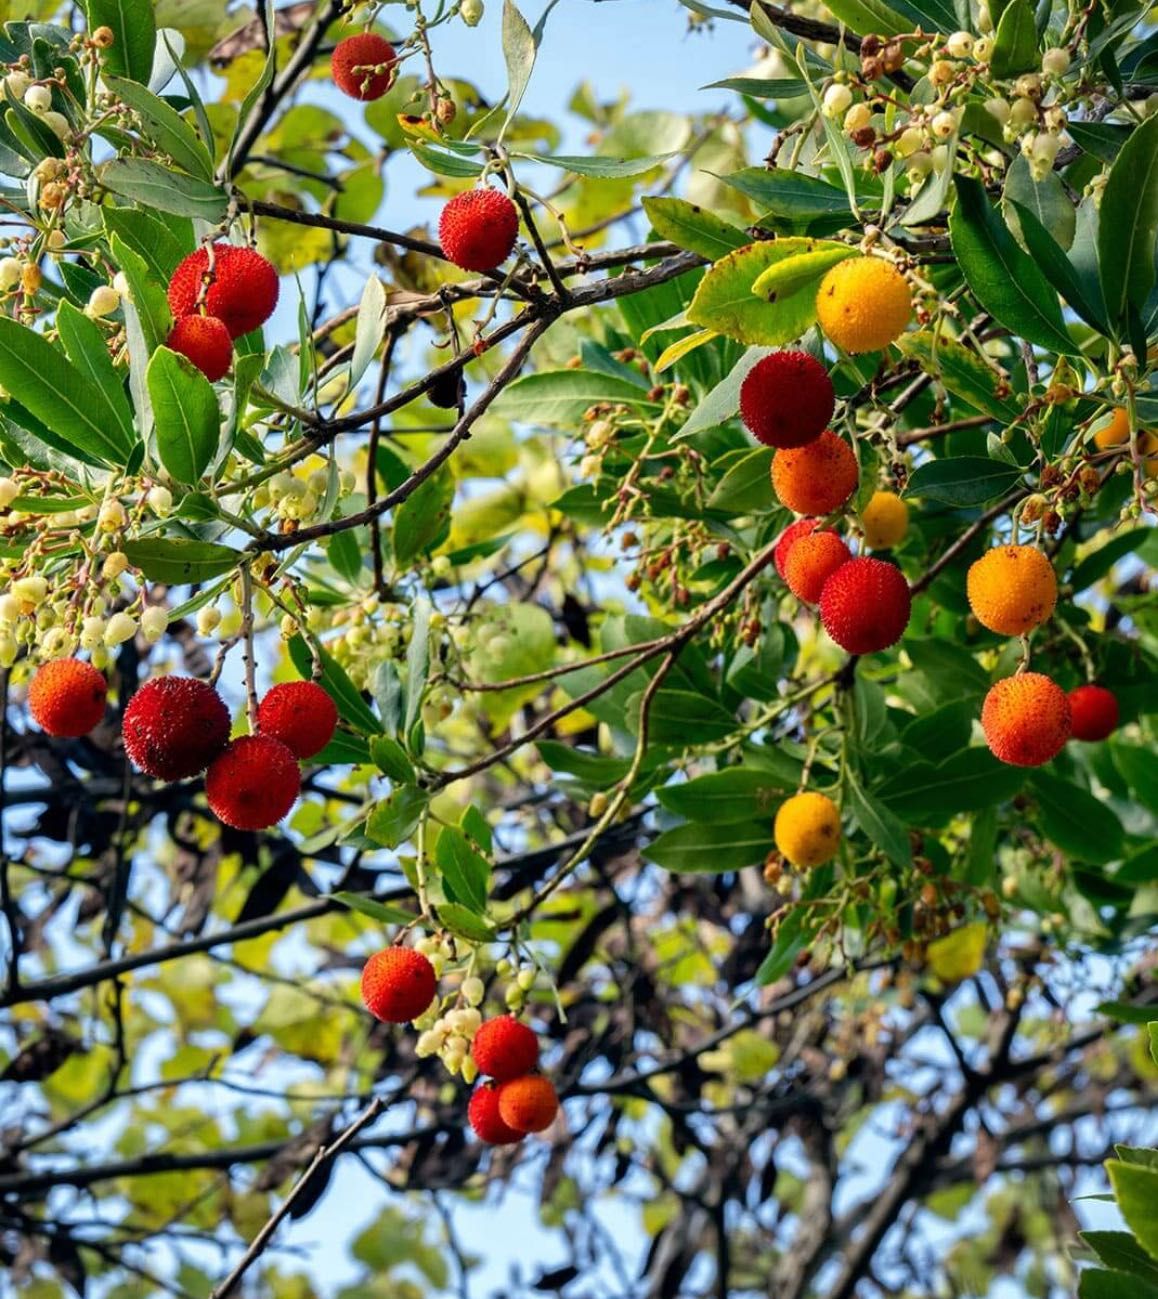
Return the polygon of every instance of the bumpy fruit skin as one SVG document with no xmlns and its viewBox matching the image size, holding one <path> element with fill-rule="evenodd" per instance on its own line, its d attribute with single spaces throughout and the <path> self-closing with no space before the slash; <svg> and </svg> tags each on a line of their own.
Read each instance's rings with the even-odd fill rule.
<svg viewBox="0 0 1158 1299">
<path fill-rule="evenodd" d="M 559 1106 L 558 1096 L 552 1083 L 544 1076 L 531 1074 L 502 1083 L 498 1089 L 498 1105 L 500 1118 L 511 1129 L 520 1133 L 541 1132 L 549 1126 L 557 1114 Z"/>
<path fill-rule="evenodd" d="M 472 1056 L 481 1073 L 503 1082 L 528 1074 L 538 1064 L 539 1046 L 535 1033 L 527 1026 L 509 1015 L 489 1019 L 479 1027 L 472 1042 Z"/>
<path fill-rule="evenodd" d="M 774 550 L 774 565 L 781 579 L 785 579 L 787 558 L 790 551 L 798 540 L 814 532 L 820 520 L 809 518 L 803 518 L 797 520 L 787 527 L 777 540 Z"/>
<path fill-rule="evenodd" d="M 887 649 L 899 640 L 907 627 L 911 610 L 911 592 L 907 581 L 898 567 L 886 561 L 869 557 L 859 557 L 840 567 L 826 582 L 820 598 L 821 620 L 831 639 L 849 653 L 863 655 Z"/>
<path fill-rule="evenodd" d="M 791 592 L 806 604 L 816 604 L 829 577 L 852 558 L 847 546 L 841 538 L 829 530 L 822 530 L 799 538 L 789 551 L 785 564 L 785 580 Z"/>
<path fill-rule="evenodd" d="M 503 1120 L 499 1111 L 499 1089 L 492 1084 L 484 1083 L 475 1090 L 468 1105 L 468 1119 L 473 1130 L 485 1144 L 495 1146 L 516 1144 L 523 1140 L 524 1134 L 508 1126 Z"/>
<path fill-rule="evenodd" d="M 517 236 L 519 218 L 516 206 L 506 194 L 490 186 L 465 191 L 452 198 L 442 210 L 439 225 L 439 237 L 443 252 L 451 262 L 463 269 L 476 272 L 490 271 L 502 263 L 511 253 Z"/>
<path fill-rule="evenodd" d="M 808 791 L 790 797 L 779 807 L 774 824 L 774 838 L 777 849 L 791 864 L 799 868 L 812 868 L 829 861 L 838 851 L 841 831 L 839 812 L 834 802 L 824 794 Z"/>
<path fill-rule="evenodd" d="M 209 250 L 201 248 L 188 256 L 176 267 L 168 288 L 168 301 L 174 318 L 178 319 L 201 312 L 221 320 L 234 339 L 261 326 L 272 314 L 277 304 L 279 293 L 278 275 L 273 265 L 253 249 L 220 242 L 213 245 L 213 269 L 209 271 Z M 203 292 L 203 282 L 207 276 L 211 280 Z"/>
<path fill-rule="evenodd" d="M 196 776 L 223 750 L 229 739 L 230 719 L 225 703 L 215 689 L 203 681 L 187 677 L 167 676 L 150 679 L 134 694 L 125 711 L 122 727 L 125 750 L 132 763 L 145 774 L 167 782 Z"/>
<path fill-rule="evenodd" d="M 361 994 L 365 1007 L 379 1021 L 390 1023 L 404 1023 L 418 1018 L 428 1009 L 436 994 L 437 982 L 435 970 L 425 955 L 411 948 L 391 946 L 374 953 L 365 964 L 361 978 Z"/>
<path fill-rule="evenodd" d="M 47 662 L 38 669 L 29 684 L 28 701 L 31 717 L 45 733 L 58 737 L 76 738 L 88 733 L 103 720 L 108 685 L 103 674 L 89 663 L 73 658 L 64 658 Z"/>
<path fill-rule="evenodd" d="M 262 830 L 276 824 L 289 812 L 300 792 L 300 770 L 292 752 L 278 740 L 261 734 L 241 737 L 231 742 L 220 755 L 211 762 L 206 773 L 206 795 L 211 810 L 225 824 L 239 830 Z"/>
<path fill-rule="evenodd" d="M 1094 442 L 1099 449 L 1107 449 L 1122 446 L 1129 441 L 1129 419 L 1127 411 L 1123 408 L 1116 408 L 1109 422 L 1095 433 Z M 1148 431 L 1139 430 L 1139 452 L 1142 459 L 1143 469 L 1147 477 L 1158 476 L 1158 435 Z"/>
<path fill-rule="evenodd" d="M 1053 613 L 1057 597 L 1057 584 L 1054 569 L 1043 552 L 1032 546 L 1004 545 L 990 550 L 971 565 L 967 577 L 967 596 L 971 608 L 980 623 L 991 631 L 1008 636 L 1021 635 L 1044 623 Z"/>
<path fill-rule="evenodd" d="M 831 419 L 835 408 L 835 395 L 831 380 L 823 365 L 807 352 L 783 351 L 764 357 L 746 375 L 740 389 L 740 413 L 744 424 L 757 440 L 767 446 L 778 448 L 798 448 L 814 440 L 824 431 Z"/>
<path fill-rule="evenodd" d="M 826 515 L 842 507 L 857 488 L 858 470 L 856 457 L 850 446 L 830 430 L 824 430 L 819 437 L 801 448 L 778 450 L 773 458 L 771 476 L 773 488 L 780 502 L 795 513 L 806 515 Z"/>
<path fill-rule="evenodd" d="M 167 340 L 167 347 L 184 356 L 213 383 L 225 376 L 231 366 L 233 357 L 233 341 L 226 324 L 216 317 L 192 314 L 176 320 Z"/>
<path fill-rule="evenodd" d="M 1050 679 L 1042 674 L 1027 672 L 995 682 L 987 694 L 982 707 L 981 723 L 989 748 L 1000 761 L 1014 766 L 1035 767 L 1048 762 L 1059 753 L 1070 736 L 1072 721 L 1070 704 L 1066 693 Z"/>
<path fill-rule="evenodd" d="M 359 101 L 366 102 L 377 100 L 387 93 L 394 81 L 397 69 L 397 55 L 393 46 L 384 38 L 376 33 L 366 32 L 347 37 L 340 41 L 334 49 L 331 60 L 331 72 L 334 82 L 344 94 Z"/>
<path fill-rule="evenodd" d="M 821 282 L 816 299 L 816 310 L 822 330 L 832 342 L 851 355 L 880 350 L 896 340 L 908 324 L 912 311 L 911 295 L 905 279 L 889 262 L 877 257 L 854 257 L 839 263 L 828 271 Z"/>
<path fill-rule="evenodd" d="M 1071 711 L 1071 736 L 1075 739 L 1085 741 L 1100 741 L 1109 737 L 1117 727 L 1119 719 L 1119 707 L 1115 695 L 1104 687 L 1088 683 L 1069 692 L 1068 698 Z"/>
<path fill-rule="evenodd" d="M 909 514 L 907 504 L 895 493 L 884 491 L 876 491 L 861 512 L 860 518 L 866 545 L 873 550 L 890 549 L 900 544 L 907 532 Z"/>
<path fill-rule="evenodd" d="M 337 707 L 329 694 L 317 683 L 310 681 L 295 681 L 276 684 L 263 698 L 258 709 L 258 732 L 281 741 L 299 761 L 311 758 L 323 750 L 333 737 L 338 719 Z"/>
</svg>

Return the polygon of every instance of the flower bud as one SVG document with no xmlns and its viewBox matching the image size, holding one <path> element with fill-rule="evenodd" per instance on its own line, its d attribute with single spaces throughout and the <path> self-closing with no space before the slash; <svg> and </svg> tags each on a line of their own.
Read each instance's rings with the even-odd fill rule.
<svg viewBox="0 0 1158 1299">
<path fill-rule="evenodd" d="M 461 0 L 459 12 L 465 24 L 470 27 L 476 27 L 481 20 L 484 12 L 483 0 Z"/>
<path fill-rule="evenodd" d="M 113 532 L 123 529 L 127 522 L 127 514 L 124 507 L 116 497 L 107 499 L 101 504 L 97 520 L 99 529 L 106 532 Z"/>
<path fill-rule="evenodd" d="M 6 509 L 19 494 L 19 488 L 17 483 L 10 477 L 2 477 L 0 480 L 0 509 Z"/>
<path fill-rule="evenodd" d="M 871 126 L 872 111 L 868 104 L 861 102 L 852 106 L 845 115 L 843 123 L 843 128 L 846 133 L 851 136 Z"/>
<path fill-rule="evenodd" d="M 1008 101 L 1000 96 L 985 100 L 984 105 L 985 110 L 1003 127 L 1009 120 L 1011 113 L 1011 107 Z"/>
<path fill-rule="evenodd" d="M 90 616 L 83 619 L 80 641 L 81 647 L 87 650 L 93 650 L 99 645 L 103 644 L 106 626 L 106 621 L 103 617 L 95 616 Z"/>
<path fill-rule="evenodd" d="M 109 620 L 104 633 L 104 644 L 110 648 L 125 642 L 135 636 L 138 626 L 137 622 L 132 616 L 122 611 L 113 615 Z"/>
<path fill-rule="evenodd" d="M 0 259 L 0 291 L 8 292 L 21 282 L 23 264 L 19 259 L 9 256 Z"/>
<path fill-rule="evenodd" d="M 109 316 L 119 309 L 121 304 L 120 295 L 115 288 L 109 285 L 101 285 L 93 290 L 88 301 L 85 311 L 87 315 L 93 318 L 101 318 Z"/>
<path fill-rule="evenodd" d="M 160 640 L 167 628 L 169 617 L 167 609 L 158 605 L 152 605 L 145 609 L 141 617 L 141 632 L 147 642 L 153 644 Z"/>
<path fill-rule="evenodd" d="M 946 42 L 946 50 L 952 57 L 959 58 L 965 57 L 972 53 L 974 46 L 974 37 L 968 32 L 961 30 L 950 35 Z"/>
<path fill-rule="evenodd" d="M 851 106 L 853 97 L 851 89 L 847 86 L 839 83 L 833 83 L 828 86 L 823 97 L 823 111 L 826 117 L 834 118 L 842 116 Z"/>
<path fill-rule="evenodd" d="M 482 980 L 476 976 L 470 976 L 463 980 L 460 990 L 464 999 L 469 1006 L 476 1007 L 482 1004 L 485 997 L 485 987 Z"/>
<path fill-rule="evenodd" d="M 1041 61 L 1042 73 L 1051 76 L 1060 77 L 1069 69 L 1071 61 L 1070 54 L 1066 49 L 1058 47 L 1051 47 L 1043 53 Z"/>
<path fill-rule="evenodd" d="M 48 586 L 46 579 L 38 575 L 31 575 L 17 580 L 12 584 L 11 592 L 22 604 L 34 608 L 40 605 L 47 596 Z"/>
<path fill-rule="evenodd" d="M 105 580 L 114 581 L 130 567 L 129 560 L 123 552 L 113 551 L 106 557 L 102 566 L 102 575 Z"/>
<path fill-rule="evenodd" d="M 23 102 L 25 107 L 35 114 L 42 115 L 51 109 L 52 101 L 52 93 L 49 87 L 41 85 L 30 85 L 23 95 Z"/>
<path fill-rule="evenodd" d="M 171 512 L 173 500 L 172 495 L 168 488 L 159 484 L 152 487 L 147 494 L 146 500 L 153 513 L 159 517 L 165 517 Z"/>
</svg>

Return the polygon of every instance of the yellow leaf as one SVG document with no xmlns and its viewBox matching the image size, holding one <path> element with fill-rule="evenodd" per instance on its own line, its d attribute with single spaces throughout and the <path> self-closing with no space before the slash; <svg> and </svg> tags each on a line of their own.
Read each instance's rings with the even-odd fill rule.
<svg viewBox="0 0 1158 1299">
<path fill-rule="evenodd" d="M 957 982 L 976 974 L 982 967 L 987 936 L 987 926 L 979 922 L 958 929 L 929 944 L 927 951 L 928 966 L 936 976 L 946 982 Z"/>
</svg>

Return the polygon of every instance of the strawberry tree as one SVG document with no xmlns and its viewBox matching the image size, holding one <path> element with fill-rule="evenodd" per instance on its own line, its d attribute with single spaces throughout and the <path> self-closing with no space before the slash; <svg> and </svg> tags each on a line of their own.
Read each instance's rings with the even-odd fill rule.
<svg viewBox="0 0 1158 1299">
<path fill-rule="evenodd" d="M 539 56 L 574 17 L 497 2 L 306 3 L 249 12 L 144 0 L 26 0 L 0 30 L 0 462 L 0 913 L 3 917 L 0 1250 L 18 1294 L 395 1297 L 481 1290 L 515 1263 L 509 1293 L 810 1296 L 1157 1295 L 1153 929 L 1158 910 L 1154 559 L 1158 497 L 1158 59 L 1147 13 L 1129 2 L 684 0 L 655 23 L 734 51 L 738 74 L 700 90 L 693 44 L 673 42 L 669 105 L 645 110 L 582 79 L 555 121 Z M 1079 1231 L 1103 1161 L 1128 1231 Z M 340 1209 L 342 1276 L 299 1223 L 323 1200 Z M 502 1197 L 512 1183 L 534 1191 L 520 1219 Z"/>
</svg>

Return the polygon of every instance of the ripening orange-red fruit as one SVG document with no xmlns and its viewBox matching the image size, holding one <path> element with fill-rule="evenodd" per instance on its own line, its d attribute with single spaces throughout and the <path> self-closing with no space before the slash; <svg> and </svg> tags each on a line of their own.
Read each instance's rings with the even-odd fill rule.
<svg viewBox="0 0 1158 1299">
<path fill-rule="evenodd" d="M 1002 635 L 1021 635 L 1044 623 L 1053 613 L 1057 596 L 1057 584 L 1054 569 L 1046 555 L 1036 547 L 1021 545 L 1003 545 L 992 549 L 971 565 L 967 577 L 967 596 L 972 611 L 983 626 Z"/>
<path fill-rule="evenodd" d="M 240 737 L 229 744 L 210 764 L 206 773 L 206 796 L 211 810 L 225 824 L 239 830 L 261 830 L 273 826 L 287 815 L 300 793 L 301 776 L 297 761 L 291 751 L 277 739 L 260 734 Z"/>
<path fill-rule="evenodd" d="M 378 100 L 387 93 L 394 81 L 397 70 L 397 54 L 390 42 L 377 33 L 363 32 L 343 38 L 335 47 L 331 57 L 331 73 L 336 86 L 347 96 L 363 102 Z"/>
<path fill-rule="evenodd" d="M 57 737 L 77 738 L 90 732 L 104 717 L 108 683 L 103 674 L 90 663 L 74 658 L 63 658 L 46 662 L 36 672 L 29 685 L 28 704 L 32 718 L 45 733 Z"/>
<path fill-rule="evenodd" d="M 517 235 L 519 218 L 516 206 L 505 193 L 492 187 L 482 187 L 465 191 L 453 197 L 444 207 L 440 217 L 439 234 L 441 248 L 448 259 L 462 269 L 478 272 L 490 271 L 505 261 L 513 249 Z"/>
<path fill-rule="evenodd" d="M 498 1089 L 498 1102 L 499 1114 L 503 1122 L 514 1131 L 522 1133 L 540 1132 L 547 1128 L 555 1118 L 559 1108 L 558 1096 L 552 1083 L 542 1075 L 531 1074 L 502 1083 Z"/>
<path fill-rule="evenodd" d="M 225 376 L 231 366 L 233 357 L 233 340 L 225 323 L 216 317 L 192 314 L 176 320 L 165 343 L 169 348 L 184 356 L 213 383 Z"/>
<path fill-rule="evenodd" d="M 907 581 L 897 565 L 872 557 L 858 557 L 839 567 L 825 583 L 820 599 L 821 620 L 830 638 L 849 653 L 863 655 L 886 649 L 896 643 L 905 632 L 911 612 L 911 592 Z"/>
<path fill-rule="evenodd" d="M 832 418 L 835 406 L 835 396 L 832 382 L 824 366 L 810 354 L 800 351 L 779 351 L 764 357 L 748 372 L 741 385 L 739 402 L 742 421 L 755 438 L 766 446 L 778 448 L 797 448 L 811 442 L 823 432 Z"/>
<path fill-rule="evenodd" d="M 504 1122 L 499 1111 L 499 1088 L 492 1084 L 483 1082 L 472 1095 L 468 1107 L 468 1119 L 473 1130 L 485 1144 L 494 1146 L 515 1144 L 523 1140 L 524 1133 L 517 1131 Z"/>
<path fill-rule="evenodd" d="M 1129 441 L 1130 433 L 1128 412 L 1120 407 L 1114 410 L 1109 422 L 1096 431 L 1094 438 L 1094 445 L 1103 450 L 1123 446 Z M 1139 430 L 1139 453 L 1142 460 L 1143 470 L 1147 477 L 1158 476 L 1158 435 L 1150 431 Z"/>
<path fill-rule="evenodd" d="M 1104 687 L 1094 684 L 1086 684 L 1068 693 L 1071 712 L 1071 738 L 1084 741 L 1100 741 L 1109 737 L 1117 727 L 1119 719 L 1119 706 L 1114 694 Z"/>
<path fill-rule="evenodd" d="M 365 964 L 361 978 L 361 994 L 365 1007 L 379 1022 L 404 1023 L 418 1018 L 428 1009 L 436 994 L 437 980 L 433 966 L 425 955 L 411 948 L 390 946 L 373 954 Z"/>
<path fill-rule="evenodd" d="M 175 320 L 201 312 L 223 322 L 234 339 L 261 326 L 272 314 L 277 304 L 279 293 L 278 275 L 272 264 L 255 250 L 223 242 L 212 244 L 212 267 L 209 250 L 203 247 L 186 257 L 176 268 L 168 286 L 168 302 Z"/>
<path fill-rule="evenodd" d="M 815 604 L 820 598 L 826 582 L 842 565 L 849 562 L 852 556 L 845 542 L 833 532 L 824 529 L 799 538 L 791 548 L 785 562 L 785 581 L 792 593 L 805 603 Z"/>
<path fill-rule="evenodd" d="M 774 552 L 774 564 L 777 572 L 781 578 L 785 579 L 785 567 L 788 554 L 797 540 L 813 532 L 818 526 L 819 520 L 810 518 L 801 518 L 791 524 L 782 532 L 775 545 Z"/>
<path fill-rule="evenodd" d="M 880 350 L 895 341 L 905 329 L 913 312 L 909 287 L 902 274 L 889 261 L 873 256 L 861 256 L 840 262 L 826 273 L 817 291 L 816 306 L 818 320 L 825 335 L 847 353 L 856 354 Z"/>
<path fill-rule="evenodd" d="M 982 707 L 981 723 L 989 748 L 999 760 L 1011 765 L 1030 767 L 1045 764 L 1058 754 L 1070 736 L 1072 722 L 1070 704 L 1065 692 L 1050 679 L 1039 673 L 1027 672 L 995 682 L 987 694 Z"/>
<path fill-rule="evenodd" d="M 260 702 L 257 716 L 258 732 L 280 741 L 300 760 L 312 758 L 323 750 L 333 737 L 338 719 L 338 712 L 333 700 L 323 687 L 313 681 L 293 681 L 274 685 Z"/>
<path fill-rule="evenodd" d="M 539 1046 L 537 1036 L 529 1027 L 509 1014 L 485 1021 L 478 1029 L 471 1043 L 471 1054 L 480 1072 L 502 1082 L 527 1074 L 536 1067 L 539 1057 Z"/>
<path fill-rule="evenodd" d="M 230 715 L 219 693 L 206 682 L 190 677 L 166 676 L 154 678 L 144 683 L 131 698 L 124 714 L 122 728 L 125 750 L 132 763 L 145 774 L 167 782 L 196 776 L 223 750 L 229 739 Z"/>
<path fill-rule="evenodd" d="M 830 860 L 838 850 L 841 833 L 840 815 L 835 803 L 826 795 L 813 791 L 805 791 L 788 798 L 778 809 L 774 824 L 774 839 L 778 852 L 797 868 L 813 868 Z"/>
<path fill-rule="evenodd" d="M 795 513 L 805 515 L 826 515 L 842 507 L 855 491 L 858 479 L 858 464 L 852 448 L 831 430 L 825 430 L 814 440 L 801 448 L 777 450 L 773 458 L 771 474 L 773 488 L 780 502 Z"/>
</svg>

